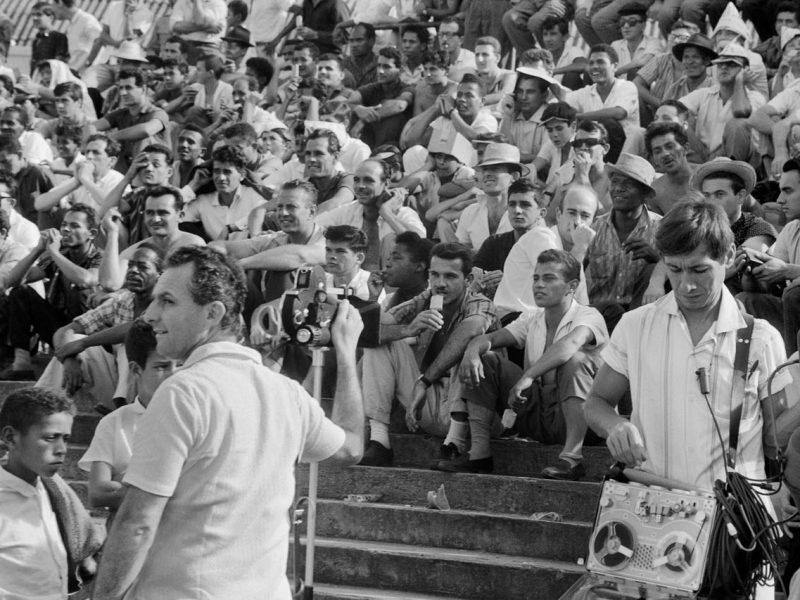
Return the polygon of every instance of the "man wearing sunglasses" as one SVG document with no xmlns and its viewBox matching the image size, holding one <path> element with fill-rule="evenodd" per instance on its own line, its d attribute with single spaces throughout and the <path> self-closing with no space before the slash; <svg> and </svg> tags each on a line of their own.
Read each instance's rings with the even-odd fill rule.
<svg viewBox="0 0 800 600">
<path fill-rule="evenodd" d="M 588 186 L 594 189 L 599 199 L 598 213 L 606 212 L 611 208 L 610 187 L 608 173 L 606 169 L 605 157 L 609 150 L 608 133 L 603 125 L 595 121 L 579 120 L 574 138 L 570 143 L 574 152 L 574 157 L 556 170 L 548 185 L 545 196 L 550 198 L 548 205 L 547 219 L 549 223 L 555 222 L 557 209 L 561 207 L 563 197 L 568 188 L 578 185 Z"/>
<path fill-rule="evenodd" d="M 645 34 L 647 15 L 647 7 L 642 4 L 634 3 L 622 8 L 619 12 L 618 24 L 623 38 L 610 43 L 617 53 L 619 58 L 619 65 L 616 70 L 616 76 L 627 75 L 628 80 L 632 80 L 638 70 L 663 49 L 663 40 Z"/>
</svg>

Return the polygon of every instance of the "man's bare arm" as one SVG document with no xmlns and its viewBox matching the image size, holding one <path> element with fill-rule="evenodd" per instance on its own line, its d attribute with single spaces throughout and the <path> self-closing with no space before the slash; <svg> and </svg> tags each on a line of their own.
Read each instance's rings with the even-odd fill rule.
<svg viewBox="0 0 800 600">
<path fill-rule="evenodd" d="M 169 498 L 148 493 L 134 486 L 130 486 L 122 503 L 105 544 L 93 594 L 93 600 L 120 600 L 133 584 L 141 570 L 154 539 L 160 520 Z"/>
<path fill-rule="evenodd" d="M 486 324 L 485 319 L 478 317 L 468 317 L 456 326 L 448 338 L 442 349 L 423 375 L 433 382 L 439 380 L 455 365 L 461 360 L 468 345 L 474 338 L 484 333 Z"/>
</svg>

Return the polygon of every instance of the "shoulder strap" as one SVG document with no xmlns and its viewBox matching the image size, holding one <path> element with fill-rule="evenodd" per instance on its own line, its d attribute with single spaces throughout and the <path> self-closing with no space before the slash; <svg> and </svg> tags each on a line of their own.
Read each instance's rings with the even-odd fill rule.
<svg viewBox="0 0 800 600">
<path fill-rule="evenodd" d="M 731 391 L 732 396 L 731 401 L 730 427 L 729 434 L 729 444 L 727 460 L 730 469 L 734 469 L 739 438 L 739 432 L 744 401 L 750 345 L 754 326 L 754 318 L 746 313 L 741 313 L 746 325 L 736 331 L 736 346 L 734 360 L 734 379 Z"/>
</svg>

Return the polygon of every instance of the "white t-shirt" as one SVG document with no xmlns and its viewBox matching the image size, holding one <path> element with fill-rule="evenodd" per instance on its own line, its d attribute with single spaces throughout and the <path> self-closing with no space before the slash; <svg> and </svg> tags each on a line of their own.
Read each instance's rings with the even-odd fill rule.
<svg viewBox="0 0 800 600">
<path fill-rule="evenodd" d="M 525 369 L 539 360 L 545 351 L 547 329 L 545 319 L 545 308 L 536 307 L 532 310 L 523 313 L 505 328 L 508 332 L 512 334 L 518 346 L 525 348 Z M 594 335 L 594 342 L 581 348 L 585 352 L 596 351 L 603 347 L 608 340 L 609 336 L 605 322 L 599 311 L 593 307 L 585 306 L 573 300 L 571 305 L 558 324 L 553 340 L 555 342 L 564 337 L 580 326 L 587 326 Z"/>
<path fill-rule="evenodd" d="M 625 110 L 628 116 L 619 122 L 626 133 L 635 127 L 639 127 L 639 104 L 638 89 L 633 82 L 616 78 L 608 97 L 604 101 L 597 91 L 597 85 L 593 84 L 567 93 L 564 100 L 580 113 L 590 112 L 608 108 L 619 107 Z"/>
<path fill-rule="evenodd" d="M 292 0 L 259 0 L 251 3 L 251 9 L 246 24 L 247 28 L 251 31 L 251 43 L 257 43 L 272 42 L 286 24 L 289 16 L 288 10 L 296 2 Z"/>
<path fill-rule="evenodd" d="M 221 205 L 217 191 L 215 192 L 201 195 L 187 204 L 184 210 L 183 222 L 201 222 L 206 233 L 212 240 L 217 239 L 228 224 L 234 224 L 241 230 L 230 234 L 229 239 L 244 239 L 248 235 L 246 229 L 249 215 L 252 210 L 267 203 L 265 198 L 249 187 L 241 185 L 238 189 L 230 206 Z"/>
<path fill-rule="evenodd" d="M 98 424 L 89 447 L 78 463 L 79 468 L 86 472 L 90 471 L 92 462 L 104 462 L 111 466 L 113 479 L 119 479 L 127 470 L 133 451 L 133 444 L 135 432 L 141 417 L 145 413 L 145 408 L 138 399 L 132 403 L 124 406 L 103 417 Z"/>
<path fill-rule="evenodd" d="M 124 483 L 169 499 L 138 578 L 124 598 L 130 600 L 161 598 L 206 598 L 248 600 L 291 600 L 286 573 L 290 507 L 295 493 L 295 462 L 321 461 L 335 454 L 345 442 L 345 432 L 326 418 L 319 404 L 297 383 L 262 366 L 259 353 L 232 342 L 214 342 L 196 348 L 181 367 L 160 385 L 137 427 L 132 458 Z"/>
<path fill-rule="evenodd" d="M 22 156 L 30 163 L 34 165 L 39 165 L 45 162 L 52 162 L 55 158 L 52 150 L 42 135 L 34 131 L 26 130 L 19 136 L 19 140 L 22 150 Z"/>
<path fill-rule="evenodd" d="M 491 235 L 488 225 L 488 211 L 485 199 L 481 199 L 475 203 L 466 207 L 459 217 L 458 224 L 455 235 L 458 241 L 471 247 L 476 250 L 480 248 L 484 241 Z M 494 233 L 499 234 L 508 232 L 512 230 L 506 210 L 502 216 L 496 231 Z"/>
</svg>

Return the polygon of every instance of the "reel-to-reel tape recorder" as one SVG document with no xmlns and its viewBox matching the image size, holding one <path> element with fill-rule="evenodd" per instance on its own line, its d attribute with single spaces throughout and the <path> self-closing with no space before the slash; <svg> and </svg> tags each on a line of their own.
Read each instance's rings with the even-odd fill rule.
<svg viewBox="0 0 800 600">
<path fill-rule="evenodd" d="M 712 495 L 689 491 L 607 480 L 603 486 L 593 532 L 590 540 L 587 567 L 591 575 L 583 588 L 585 595 L 563 596 L 575 598 L 632 598 L 663 599 L 694 598 L 703 583 L 710 534 L 717 509 L 716 501 Z M 585 594 L 593 589 L 597 590 L 594 595 Z"/>
</svg>

